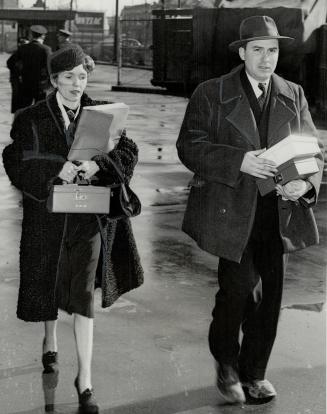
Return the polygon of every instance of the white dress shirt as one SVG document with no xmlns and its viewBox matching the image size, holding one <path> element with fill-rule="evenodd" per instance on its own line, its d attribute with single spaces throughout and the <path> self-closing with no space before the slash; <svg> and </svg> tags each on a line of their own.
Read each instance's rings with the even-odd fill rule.
<svg viewBox="0 0 327 414">
<path fill-rule="evenodd" d="M 66 111 L 63 105 L 60 93 L 57 90 L 56 94 L 56 98 L 57 102 L 62 114 L 64 121 L 66 130 L 68 127 L 71 121 L 69 119 Z M 79 105 L 75 114 L 74 120 L 77 117 L 80 110 L 80 105 Z"/>
<path fill-rule="evenodd" d="M 258 84 L 261 83 L 265 85 L 266 92 L 268 90 L 268 86 L 269 86 L 270 79 L 265 82 L 259 82 L 256 80 L 250 75 L 249 75 L 246 70 L 246 74 L 250 83 L 257 98 L 261 95 L 262 95 L 263 91 L 258 87 Z"/>
</svg>

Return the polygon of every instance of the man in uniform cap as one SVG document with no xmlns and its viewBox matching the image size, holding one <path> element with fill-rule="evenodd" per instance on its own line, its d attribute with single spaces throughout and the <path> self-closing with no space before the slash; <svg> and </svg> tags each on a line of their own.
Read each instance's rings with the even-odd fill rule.
<svg viewBox="0 0 327 414">
<path fill-rule="evenodd" d="M 65 46 L 71 44 L 71 40 L 70 38 L 72 34 L 70 31 L 62 29 L 59 29 L 58 33 L 57 34 L 58 45 L 58 49 L 60 49 Z"/>
<path fill-rule="evenodd" d="M 246 394 L 261 403 L 266 402 L 276 396 L 276 390 L 266 377 L 266 370 L 276 334 L 283 287 L 283 279 L 288 253 L 318 243 L 318 232 L 312 208 L 317 201 L 323 165 L 321 152 L 316 158 L 321 171 L 304 180 L 294 180 L 283 186 L 276 184 L 276 190 L 262 197 L 258 192 L 256 179 L 272 177 L 277 171 L 276 166 L 272 161 L 258 157 L 264 150 L 292 134 L 317 135 L 303 90 L 300 86 L 286 80 L 274 73 L 278 60 L 280 47 L 291 43 L 293 39 L 279 34 L 274 20 L 267 16 L 251 16 L 241 22 L 240 29 L 240 38 L 229 45 L 232 51 L 238 53 L 243 63 L 229 73 L 219 78 L 209 80 L 199 85 L 190 100 L 177 142 L 178 153 L 181 160 L 194 174 L 182 229 L 193 238 L 201 248 L 219 257 L 218 274 L 219 287 L 212 315 L 213 319 L 209 331 L 209 347 L 216 362 L 218 395 L 224 403 L 244 403 Z"/>
<path fill-rule="evenodd" d="M 48 30 L 43 25 L 32 25 L 30 29 L 32 40 L 28 43 L 21 46 L 17 51 L 12 60 L 12 64 L 17 65 L 18 63 L 21 68 L 21 77 L 22 83 L 16 109 L 26 107 L 46 97 L 45 91 L 49 86 L 49 78 L 47 70 L 47 57 L 51 54 L 51 50 L 49 46 L 43 44 Z"/>
</svg>

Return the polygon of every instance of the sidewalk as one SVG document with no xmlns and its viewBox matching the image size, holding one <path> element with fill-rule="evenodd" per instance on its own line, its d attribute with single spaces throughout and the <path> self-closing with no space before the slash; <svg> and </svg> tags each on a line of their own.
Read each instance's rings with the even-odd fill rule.
<svg viewBox="0 0 327 414">
<path fill-rule="evenodd" d="M 218 406 L 213 362 L 207 347 L 207 333 L 216 290 L 216 258 L 201 251 L 180 229 L 187 193 L 186 186 L 191 174 L 179 163 L 175 149 L 175 143 L 187 102 L 184 98 L 158 95 L 112 92 L 109 87 L 115 82 L 115 73 L 107 66 L 99 65 L 89 84 L 88 91 L 93 98 L 103 98 L 127 103 L 131 107 L 127 127 L 128 135 L 139 144 L 140 158 L 132 184 L 133 189 L 139 194 L 143 204 L 143 213 L 132 221 L 145 273 L 145 284 L 140 288 L 124 296 L 110 309 L 102 309 L 99 305 L 99 291 L 96 298 L 93 373 L 93 383 L 102 414 L 229 414 L 251 412 L 258 414 L 325 414 L 325 311 L 322 305 L 325 301 L 327 195 L 324 187 L 316 212 L 321 235 L 321 244 L 291 256 L 287 275 L 279 331 L 268 371 L 269 378 L 277 387 L 278 399 L 266 405 Z M 55 402 L 55 414 L 77 414 L 77 398 L 73 383 L 76 373 L 76 361 L 71 317 L 62 313 L 58 325 L 60 369 L 59 377 L 42 375 L 40 358 L 43 331 L 41 324 L 25 323 L 15 317 L 18 282 L 18 255 L 21 219 L 20 196 L 9 184 L 1 164 L 0 169 L 0 248 L 2 253 L 0 257 L 0 414 L 43 414 L 45 402 Z M 4 66 L 6 56 L 0 54 L 0 151 L 8 143 L 11 118 L 9 111 L 10 94 L 7 70 Z M 151 76 L 151 72 L 129 69 L 128 76 L 135 81 Z M 320 130 L 321 137 L 327 142 L 327 130 Z"/>
</svg>

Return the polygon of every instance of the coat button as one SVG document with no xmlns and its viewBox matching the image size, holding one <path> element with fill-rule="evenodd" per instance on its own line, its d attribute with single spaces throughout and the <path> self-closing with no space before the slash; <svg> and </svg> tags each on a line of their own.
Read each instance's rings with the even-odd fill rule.
<svg viewBox="0 0 327 414">
<path fill-rule="evenodd" d="M 220 214 L 225 214 L 226 213 L 226 209 L 224 208 L 220 208 L 219 211 Z"/>
</svg>

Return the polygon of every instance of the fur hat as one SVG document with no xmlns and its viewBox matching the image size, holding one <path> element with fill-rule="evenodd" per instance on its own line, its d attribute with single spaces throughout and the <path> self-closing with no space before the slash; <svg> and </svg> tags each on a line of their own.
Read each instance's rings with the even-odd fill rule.
<svg viewBox="0 0 327 414">
<path fill-rule="evenodd" d="M 50 75 L 57 74 L 57 73 L 73 69 L 75 67 L 84 64 L 86 55 L 84 53 L 82 49 L 79 45 L 75 44 L 69 44 L 64 47 L 60 49 L 49 55 L 48 60 L 48 71 Z"/>
</svg>

